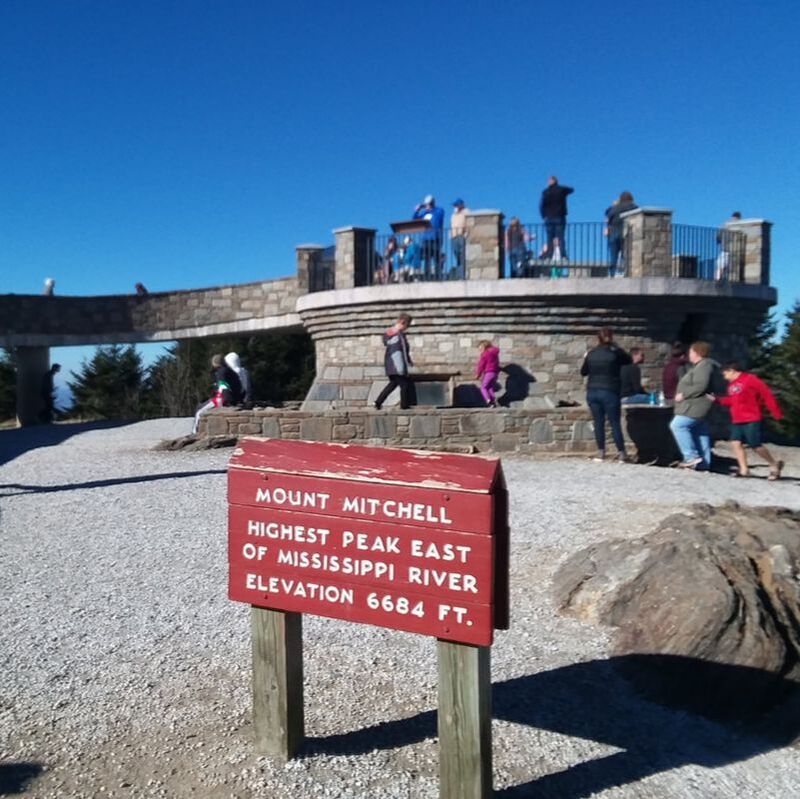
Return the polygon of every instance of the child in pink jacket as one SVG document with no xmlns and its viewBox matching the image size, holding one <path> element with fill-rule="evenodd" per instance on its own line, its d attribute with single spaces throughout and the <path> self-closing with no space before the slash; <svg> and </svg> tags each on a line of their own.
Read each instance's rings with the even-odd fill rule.
<svg viewBox="0 0 800 799">
<path fill-rule="evenodd" d="M 494 384 L 499 373 L 499 349 L 488 340 L 482 340 L 478 345 L 480 355 L 476 367 L 476 379 L 481 379 L 480 391 L 488 407 L 495 407 Z"/>
</svg>

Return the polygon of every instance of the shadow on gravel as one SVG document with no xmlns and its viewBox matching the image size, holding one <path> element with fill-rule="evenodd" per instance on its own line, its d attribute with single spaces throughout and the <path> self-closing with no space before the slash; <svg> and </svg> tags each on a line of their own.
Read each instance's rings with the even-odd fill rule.
<svg viewBox="0 0 800 799">
<path fill-rule="evenodd" d="M 633 783 L 651 775 L 692 764 L 713 768 L 740 761 L 791 743 L 800 733 L 800 718 L 795 683 L 758 670 L 711 663 L 685 657 L 630 655 L 578 664 L 493 684 L 493 718 L 593 741 L 621 750 L 495 793 L 501 798 L 580 799 L 615 786 Z M 351 755 L 402 746 L 436 736 L 436 711 L 426 711 L 415 716 L 335 736 L 308 739 L 302 755 Z M 704 718 L 713 711 L 707 694 L 696 687 L 716 680 L 721 684 L 736 684 L 742 690 L 762 690 L 764 683 L 793 696 L 781 709 L 759 719 Z M 526 747 L 534 760 L 542 759 L 534 735 Z"/>
<path fill-rule="evenodd" d="M 130 477 L 113 478 L 76 483 L 49 486 L 21 484 L 16 483 L 0 484 L 0 496 L 12 496 L 22 494 L 50 493 L 64 491 L 72 491 L 91 488 L 99 488 L 120 485 L 153 482 L 168 479 L 187 478 L 215 474 L 226 474 L 226 469 L 213 469 L 196 471 L 163 473 L 152 475 L 141 475 Z"/>
<path fill-rule="evenodd" d="M 101 420 L 92 422 L 39 425 L 20 428 L 15 428 L 0 430 L 0 465 L 15 459 L 29 450 L 57 445 L 71 437 L 91 430 L 106 429 L 124 426 L 131 422 Z"/>
<path fill-rule="evenodd" d="M 8 763 L 0 764 L 0 796 L 7 795 L 20 794 L 27 789 L 28 783 L 40 774 L 42 770 L 42 766 L 38 763 L 32 762 L 14 762 Z"/>
</svg>

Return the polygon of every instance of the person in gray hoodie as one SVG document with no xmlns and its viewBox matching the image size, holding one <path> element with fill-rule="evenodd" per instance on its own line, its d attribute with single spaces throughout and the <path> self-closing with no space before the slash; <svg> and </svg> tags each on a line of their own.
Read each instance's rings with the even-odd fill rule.
<svg viewBox="0 0 800 799">
<path fill-rule="evenodd" d="M 679 380 L 675 396 L 674 416 L 670 424 L 672 434 L 682 455 L 681 467 L 696 470 L 709 470 L 711 462 L 711 445 L 709 428 L 705 418 L 713 405 L 713 400 L 706 395 L 712 393 L 714 373 L 718 366 L 709 356 L 711 346 L 705 341 L 696 341 L 689 348 L 688 359 L 691 366 Z"/>
<path fill-rule="evenodd" d="M 376 399 L 374 404 L 375 410 L 380 410 L 384 402 L 396 387 L 400 387 L 400 409 L 406 409 L 410 408 L 411 381 L 409 374 L 409 368 L 412 364 L 408 342 L 405 334 L 412 320 L 410 315 L 403 313 L 398 316 L 396 323 L 383 334 L 383 341 L 385 348 L 385 370 L 389 381 Z"/>
</svg>

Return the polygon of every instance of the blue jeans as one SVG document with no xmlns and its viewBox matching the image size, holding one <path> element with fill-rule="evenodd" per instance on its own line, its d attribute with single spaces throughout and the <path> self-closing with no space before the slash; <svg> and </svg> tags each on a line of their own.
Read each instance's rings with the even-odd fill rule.
<svg viewBox="0 0 800 799">
<path fill-rule="evenodd" d="M 455 279 L 465 279 L 464 269 L 465 263 L 465 237 L 460 235 L 452 237 L 451 242 L 452 253 L 454 262 Z"/>
<path fill-rule="evenodd" d="M 524 277 L 524 268 L 526 251 L 525 248 L 514 248 L 508 251 L 508 257 L 511 277 Z"/>
<path fill-rule="evenodd" d="M 614 277 L 617 273 L 620 257 L 622 250 L 622 237 L 611 233 L 608 239 L 609 263 L 608 269 L 609 271 L 609 277 Z"/>
<path fill-rule="evenodd" d="M 620 396 L 612 391 L 604 389 L 588 389 L 587 394 L 587 403 L 592 414 L 595 437 L 598 450 L 605 450 L 605 422 L 607 417 L 611 430 L 613 439 L 618 452 L 623 453 L 625 448 L 620 419 Z"/>
<path fill-rule="evenodd" d="M 567 259 L 566 243 L 564 237 L 566 220 L 563 216 L 559 218 L 550 218 L 544 220 L 547 242 L 547 247 L 546 256 L 552 259 L 554 252 L 554 239 L 558 238 L 561 257 Z"/>
<path fill-rule="evenodd" d="M 702 466 L 705 470 L 710 468 L 711 460 L 711 445 L 709 429 L 705 419 L 697 419 L 686 416 L 675 415 L 669 425 L 674 438 L 681 452 L 684 462 L 698 458 L 702 458 Z"/>
</svg>

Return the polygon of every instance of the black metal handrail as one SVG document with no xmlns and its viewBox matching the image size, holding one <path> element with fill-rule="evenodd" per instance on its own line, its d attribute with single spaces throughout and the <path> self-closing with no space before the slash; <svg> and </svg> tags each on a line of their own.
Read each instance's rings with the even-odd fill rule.
<svg viewBox="0 0 800 799">
<path fill-rule="evenodd" d="M 367 253 L 368 262 L 367 277 L 368 285 L 428 281 L 457 280 L 464 279 L 466 253 L 463 239 L 459 242 L 450 238 L 449 231 L 427 231 L 411 234 L 386 234 L 375 236 L 373 250 Z"/>
<path fill-rule="evenodd" d="M 746 236 L 743 232 L 723 226 L 718 228 L 676 224 L 672 224 L 672 272 L 674 277 L 684 277 L 708 280 L 739 282 L 744 280 L 746 244 Z"/>
<path fill-rule="evenodd" d="M 511 278 L 524 277 L 623 277 L 631 275 L 632 238 L 626 221 L 617 236 L 601 222 L 570 222 L 561 226 L 542 223 L 507 225 L 504 232 L 505 259 L 503 277 Z M 366 270 L 359 273 L 358 285 L 370 285 L 425 281 L 461 280 L 467 277 L 467 242 L 463 239 L 452 239 L 448 230 L 402 234 L 375 235 L 372 247 L 366 253 Z M 673 224 L 671 228 L 672 250 L 672 277 L 739 282 L 744 280 L 746 237 L 743 232 L 723 226 L 719 228 Z M 310 291 L 333 288 L 333 265 L 331 260 L 311 261 Z"/>
</svg>

